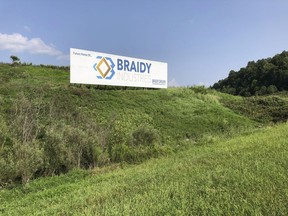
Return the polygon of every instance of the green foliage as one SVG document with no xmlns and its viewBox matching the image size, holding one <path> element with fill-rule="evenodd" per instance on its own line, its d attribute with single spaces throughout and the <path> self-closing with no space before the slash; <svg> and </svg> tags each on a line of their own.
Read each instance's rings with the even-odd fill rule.
<svg viewBox="0 0 288 216">
<path fill-rule="evenodd" d="M 141 124 L 132 134 L 133 139 L 132 141 L 134 145 L 140 145 L 151 146 L 155 144 L 157 142 L 159 142 L 159 136 L 158 132 L 154 128 L 147 124 Z"/>
<path fill-rule="evenodd" d="M 14 215 L 25 214 L 90 214 L 94 215 L 133 214 L 153 215 L 162 214 L 208 214 L 212 212 L 216 214 L 264 214 L 272 212 L 276 214 L 286 213 L 283 203 L 287 203 L 287 193 L 283 190 L 275 192 L 275 188 L 285 188 L 287 164 L 286 160 L 287 144 L 285 134 L 287 125 L 248 136 L 256 127 L 267 123 L 287 121 L 287 94 L 283 93 L 277 95 L 245 98 L 225 94 L 200 86 L 185 88 L 173 88 L 162 90 L 128 89 L 122 88 L 116 89 L 110 88 L 68 84 L 68 73 L 63 68 L 43 66 L 21 65 L 16 67 L 6 64 L 0 64 L 0 187 L 4 187 L 0 192 L 0 214 Z M 274 92 L 278 87 L 269 86 L 259 90 Z M 149 159 L 165 155 L 165 158 L 144 162 Z M 32 178 L 53 176 L 32 181 Z M 145 163 L 131 166 L 126 163 Z M 21 181 L 25 186 L 14 186 Z M 238 137 L 230 141 L 226 140 L 234 136 Z M 258 81 L 254 80 L 253 85 L 257 86 Z M 270 205 L 277 202 L 277 207 Z"/>
<path fill-rule="evenodd" d="M 138 163 L 151 158 L 169 154 L 185 149 L 209 136 L 229 136 L 255 128 L 255 123 L 247 118 L 233 112 L 219 103 L 220 93 L 202 86 L 189 88 L 174 88 L 162 90 L 130 89 L 100 89 L 100 87 L 69 84 L 69 75 L 65 69 L 57 67 L 22 65 L 13 68 L 8 64 L 0 64 L 0 124 L 1 131 L 0 135 L 1 159 L 0 174 L 1 172 L 0 184 L 5 185 L 12 182 L 27 182 L 34 177 L 57 175 L 70 171 L 76 168 L 86 169 L 105 166 L 119 162 Z M 31 169 L 26 166 L 21 167 L 22 171 L 14 165 L 24 160 L 14 156 L 22 151 L 25 156 L 26 164 L 31 164 Z M 35 152 L 35 157 L 28 157 Z M 23 151 L 27 148 L 27 152 Z"/>
<path fill-rule="evenodd" d="M 133 161 L 134 157 L 133 153 L 130 147 L 126 144 L 116 144 L 118 145 L 114 145 L 111 150 L 111 159 L 115 162 L 125 162 L 123 161 L 129 162 Z"/>
<path fill-rule="evenodd" d="M 223 104 L 235 112 L 246 116 L 259 122 L 265 123 L 274 122 L 274 123 L 281 122 L 286 122 L 288 119 L 288 100 L 287 93 L 283 92 L 283 95 L 263 96 L 257 96 L 246 98 L 240 98 L 236 101 L 235 98 L 224 97 L 221 101 Z"/>
<path fill-rule="evenodd" d="M 29 143 L 22 143 L 17 140 L 13 140 L 12 146 L 2 148 L 0 152 L 0 186 L 4 184 L 10 183 L 20 178 L 22 183 L 24 184 L 28 183 L 30 179 L 34 176 L 35 172 L 43 165 L 43 150 L 38 142 L 34 140 L 33 142 Z"/>
<path fill-rule="evenodd" d="M 280 54 L 276 54 L 273 58 L 261 59 L 256 62 L 252 61 L 247 64 L 246 68 L 241 68 L 238 72 L 230 71 L 229 76 L 225 79 L 219 81 L 213 85 L 213 88 L 222 92 L 231 94 L 244 96 L 261 95 L 271 94 L 275 93 L 279 91 L 283 91 L 288 90 L 288 51 L 284 51 Z"/>
<path fill-rule="evenodd" d="M 12 63 L 13 65 L 21 63 L 20 62 L 20 61 L 19 57 L 12 55 L 10 57 L 12 61 Z"/>
<path fill-rule="evenodd" d="M 9 167 L 15 166 L 14 168 L 16 172 L 16 177 L 20 176 L 23 184 L 24 184 L 28 183 L 30 179 L 34 176 L 35 172 L 42 166 L 43 162 L 43 150 L 40 146 L 40 144 L 36 141 L 34 141 L 30 143 L 14 143 L 13 148 L 12 146 L 13 152 L 12 150 L 14 164 L 10 165 Z M 11 162 L 11 158 L 7 161 Z"/>
<path fill-rule="evenodd" d="M 0 168 L 0 172 L 4 177 L 0 178 L 0 184 L 4 182 L 11 181 L 20 176 L 22 183 L 27 183 L 33 176 L 36 171 L 42 166 L 43 162 L 43 150 L 41 147 L 39 140 L 36 139 L 39 128 L 38 120 L 40 111 L 39 106 L 35 105 L 27 98 L 23 94 L 19 94 L 17 100 L 13 103 L 11 107 L 10 114 L 8 118 L 9 127 L 3 128 L 2 143 L 2 159 Z M 7 140 L 10 140 L 10 146 L 7 145 Z M 9 168 L 10 170 L 6 169 Z"/>
<path fill-rule="evenodd" d="M 0 191 L 0 209 L 1 215 L 17 215 L 21 214 L 30 215 L 126 215 L 288 215 L 287 207 L 288 199 L 287 185 L 288 153 L 287 137 L 288 123 L 271 128 L 262 129 L 252 134 L 238 136 L 231 139 L 217 139 L 213 141 L 213 145 L 203 145 L 191 146 L 186 150 L 163 158 L 150 160 L 138 165 L 120 167 L 116 165 L 90 171 L 82 171 L 77 169 L 65 175 L 37 179 L 28 185 L 16 187 L 12 189 L 4 189 Z"/>
</svg>

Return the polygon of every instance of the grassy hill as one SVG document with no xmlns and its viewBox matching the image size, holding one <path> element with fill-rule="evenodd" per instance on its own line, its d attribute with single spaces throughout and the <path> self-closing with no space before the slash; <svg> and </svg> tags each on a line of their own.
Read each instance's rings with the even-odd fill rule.
<svg viewBox="0 0 288 216">
<path fill-rule="evenodd" d="M 5 215 L 71 215 L 187 215 L 288 215 L 288 209 L 288 175 L 287 171 L 288 167 L 288 146 L 287 135 L 288 127 L 287 123 L 273 128 L 263 129 L 251 135 L 243 135 L 224 141 L 219 140 L 210 145 L 190 146 L 189 150 L 158 159 L 152 159 L 139 165 L 132 165 L 121 167 L 116 165 L 101 169 L 86 171 L 77 170 L 65 175 L 39 179 L 23 187 L 18 187 L 11 190 L 7 189 L 0 191 L 0 214 Z"/>
<path fill-rule="evenodd" d="M 69 84 L 69 71 L 65 68 L 38 66 L 0 64 L 0 214 L 9 215 L 26 214 L 50 214 L 133 215 L 178 214 L 186 215 L 191 212 L 197 214 L 265 214 L 272 213 L 282 215 L 287 214 L 287 156 L 287 143 L 285 136 L 287 127 L 288 102 L 286 93 L 268 96 L 245 98 L 224 94 L 204 87 L 174 88 L 155 90 L 74 85 Z M 278 122 L 283 124 L 273 128 L 265 128 Z"/>
<path fill-rule="evenodd" d="M 97 89 L 93 86 L 69 85 L 69 72 L 62 69 L 36 66 L 22 66 L 0 65 L 0 118 L 1 126 L 0 173 L 1 171 L 0 183 L 4 184 L 21 180 L 25 183 L 35 176 L 47 176 L 66 172 L 74 168 L 93 168 L 116 162 L 140 162 L 149 158 L 167 154 L 186 148 L 195 143 L 205 142 L 215 136 L 228 136 L 235 133 L 240 133 L 254 128 L 257 123 L 242 115 L 237 114 L 224 106 L 219 101 L 222 97 L 220 93 L 202 88 L 181 88 L 162 90 L 110 90 Z"/>
</svg>

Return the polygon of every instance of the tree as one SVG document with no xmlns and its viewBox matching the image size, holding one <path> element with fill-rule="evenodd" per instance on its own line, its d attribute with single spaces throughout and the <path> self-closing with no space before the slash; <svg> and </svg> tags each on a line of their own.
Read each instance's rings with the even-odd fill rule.
<svg viewBox="0 0 288 216">
<path fill-rule="evenodd" d="M 16 56 L 12 55 L 10 57 L 12 61 L 13 65 L 20 63 L 20 58 Z"/>
<path fill-rule="evenodd" d="M 288 78 L 288 51 L 284 51 L 280 54 L 278 54 L 271 58 L 261 59 L 256 62 L 250 61 L 245 68 L 241 68 L 238 72 L 230 71 L 229 76 L 226 78 L 215 83 L 212 88 L 227 93 L 231 94 L 235 94 L 244 96 L 257 95 L 271 94 L 279 91 L 288 90 L 288 84 L 287 86 Z"/>
</svg>

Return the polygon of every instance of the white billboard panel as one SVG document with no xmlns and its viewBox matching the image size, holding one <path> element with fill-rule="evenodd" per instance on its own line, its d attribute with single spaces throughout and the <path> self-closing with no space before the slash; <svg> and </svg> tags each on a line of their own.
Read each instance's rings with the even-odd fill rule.
<svg viewBox="0 0 288 216">
<path fill-rule="evenodd" d="M 159 88 L 167 88 L 167 73 L 168 67 L 167 63 L 153 61 L 134 58 L 114 55 L 90 51 L 71 48 L 70 51 L 70 83 L 103 85 L 126 86 L 136 87 Z"/>
</svg>

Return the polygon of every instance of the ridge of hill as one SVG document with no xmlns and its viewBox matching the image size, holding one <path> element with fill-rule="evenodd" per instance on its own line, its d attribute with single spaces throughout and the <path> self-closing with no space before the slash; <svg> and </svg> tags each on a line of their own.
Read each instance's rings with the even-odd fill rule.
<svg viewBox="0 0 288 216">
<path fill-rule="evenodd" d="M 238 72 L 231 70 L 228 77 L 215 83 L 212 88 L 218 90 L 222 92 L 231 94 L 236 95 L 246 96 L 257 95 L 265 95 L 274 93 L 280 91 L 288 91 L 288 51 L 284 51 L 281 53 L 276 55 L 271 58 L 262 59 L 257 61 L 250 61 L 245 68 L 241 68 Z"/>
<path fill-rule="evenodd" d="M 33 177 L 47 176 L 64 173 L 75 168 L 93 168 L 121 162 L 138 163 L 150 158 L 170 154 L 187 148 L 192 145 L 198 145 L 211 142 L 218 137 L 227 137 L 253 130 L 259 123 L 222 105 L 221 101 L 226 95 L 202 87 L 182 88 L 171 88 L 163 90 L 148 90 L 142 89 L 134 90 L 121 88 L 116 90 L 106 87 L 75 85 L 69 85 L 69 72 L 60 68 L 53 68 L 41 66 L 0 64 L 0 184 L 4 185 L 21 181 L 26 184 Z"/>
</svg>

